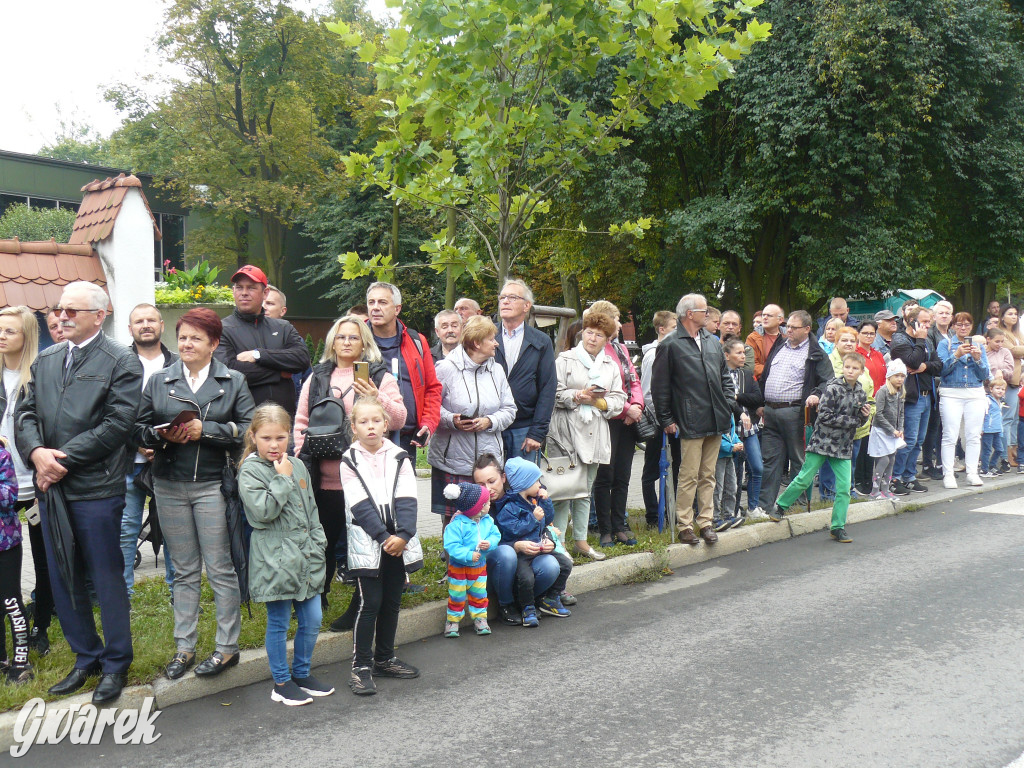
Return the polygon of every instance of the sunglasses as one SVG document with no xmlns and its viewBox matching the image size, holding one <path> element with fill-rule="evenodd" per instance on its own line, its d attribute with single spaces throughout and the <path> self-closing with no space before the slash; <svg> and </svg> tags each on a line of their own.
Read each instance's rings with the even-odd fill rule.
<svg viewBox="0 0 1024 768">
<path fill-rule="evenodd" d="M 84 312 L 95 313 L 102 310 L 96 309 L 77 308 L 57 306 L 53 308 L 55 315 L 59 316 L 63 313 L 70 319 L 74 319 L 79 312 Z"/>
</svg>

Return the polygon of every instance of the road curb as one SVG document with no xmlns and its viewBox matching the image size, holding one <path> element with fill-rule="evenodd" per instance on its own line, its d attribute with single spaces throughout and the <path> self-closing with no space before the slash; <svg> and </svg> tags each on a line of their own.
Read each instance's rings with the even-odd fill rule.
<svg viewBox="0 0 1024 768">
<path fill-rule="evenodd" d="M 630 582 L 648 575 L 651 569 L 668 567 L 675 569 L 723 557 L 775 542 L 828 529 L 831 517 L 831 508 L 787 515 L 783 522 L 750 524 L 721 533 L 715 545 L 670 544 L 665 553 L 642 552 L 575 567 L 568 582 L 569 591 L 580 594 Z M 154 696 L 156 708 L 162 708 L 271 679 L 265 648 L 243 651 L 238 666 L 214 678 L 198 678 L 190 674 L 176 681 L 160 678 L 149 684 L 126 688 L 116 705 L 117 709 L 138 709 L 146 697 Z M 926 498 L 908 497 L 895 501 L 868 501 L 851 505 L 846 524 L 853 525 L 994 490 L 1024 484 L 1024 476 L 1013 475 L 989 481 L 985 486 L 929 492 Z M 446 615 L 446 602 L 440 601 L 402 610 L 395 645 L 422 641 L 441 633 Z M 351 659 L 352 633 L 321 632 L 314 653 L 314 667 Z M 14 731 L 19 711 L 0 712 L 0 751 L 6 752 L 15 742 Z M 47 704 L 47 712 L 79 706 L 91 702 L 91 692 Z M 339 680 L 334 683 L 342 688 L 347 681 Z"/>
</svg>

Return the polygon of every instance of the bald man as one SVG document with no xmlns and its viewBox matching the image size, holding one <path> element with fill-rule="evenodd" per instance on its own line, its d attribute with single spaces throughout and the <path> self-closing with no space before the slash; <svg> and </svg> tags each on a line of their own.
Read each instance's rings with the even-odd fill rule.
<svg viewBox="0 0 1024 768">
<path fill-rule="evenodd" d="M 461 317 L 463 327 L 471 317 L 483 314 L 480 305 L 475 300 L 465 297 L 456 301 L 454 305 L 454 311 Z"/>
<path fill-rule="evenodd" d="M 746 337 L 745 345 L 754 351 L 754 373 L 755 379 L 760 380 L 766 360 L 772 348 L 779 339 L 781 326 L 785 318 L 784 310 L 778 305 L 770 304 L 765 307 L 761 314 L 761 330 L 756 329 Z"/>
</svg>

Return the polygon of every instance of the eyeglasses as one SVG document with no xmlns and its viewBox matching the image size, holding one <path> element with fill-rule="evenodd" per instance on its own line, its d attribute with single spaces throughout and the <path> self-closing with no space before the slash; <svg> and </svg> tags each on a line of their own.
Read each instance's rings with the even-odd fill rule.
<svg viewBox="0 0 1024 768">
<path fill-rule="evenodd" d="M 79 312 L 97 313 L 102 310 L 96 309 L 76 308 L 56 306 L 53 310 L 56 315 L 59 316 L 63 313 L 70 319 L 74 319 Z"/>
<path fill-rule="evenodd" d="M 860 335 L 867 337 L 877 336 L 875 331 L 868 331 L 864 330 L 866 331 L 859 331 Z"/>
<path fill-rule="evenodd" d="M 972 323 L 968 321 L 962 321 L 954 324 L 957 327 L 969 327 L 973 324 Z"/>
<path fill-rule="evenodd" d="M 19 335 L 23 332 L 18 329 L 0 329 L 0 337 L 14 337 Z"/>
<path fill-rule="evenodd" d="M 790 324 L 787 326 L 789 330 L 802 330 L 808 328 L 808 326 L 793 326 Z"/>
<path fill-rule="evenodd" d="M 502 294 L 497 297 L 499 302 L 526 301 L 525 297 L 520 296 L 513 294 Z"/>
<path fill-rule="evenodd" d="M 361 337 L 358 335 L 337 335 L 335 338 L 335 342 L 342 341 L 347 341 L 351 343 L 361 342 Z"/>
<path fill-rule="evenodd" d="M 702 313 L 706 314 L 708 311 L 707 307 L 703 309 L 693 309 L 689 310 L 690 312 L 697 313 Z"/>
</svg>

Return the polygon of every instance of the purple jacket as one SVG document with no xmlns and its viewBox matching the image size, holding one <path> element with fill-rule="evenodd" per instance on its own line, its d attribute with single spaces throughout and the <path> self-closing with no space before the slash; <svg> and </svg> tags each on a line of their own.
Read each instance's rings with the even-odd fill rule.
<svg viewBox="0 0 1024 768">
<path fill-rule="evenodd" d="M 6 448 L 0 447 L 0 551 L 8 551 L 22 543 L 22 530 L 21 523 L 15 509 L 15 503 L 18 497 L 18 484 L 11 455 Z"/>
</svg>

